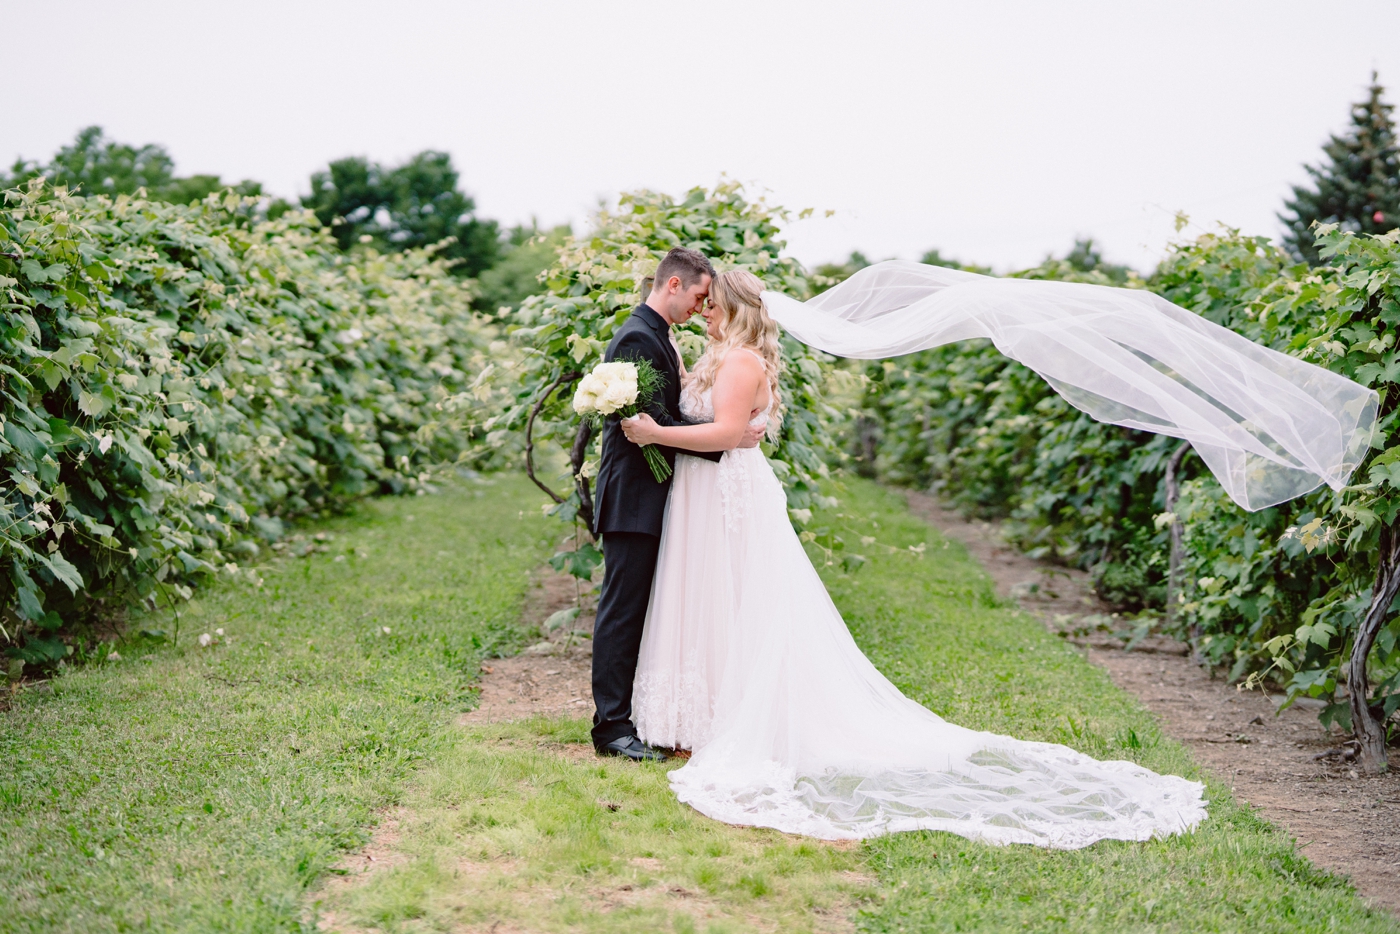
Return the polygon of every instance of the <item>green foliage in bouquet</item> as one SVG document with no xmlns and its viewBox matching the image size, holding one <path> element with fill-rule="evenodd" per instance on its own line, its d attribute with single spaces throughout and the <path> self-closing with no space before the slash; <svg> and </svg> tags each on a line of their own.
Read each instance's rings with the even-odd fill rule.
<svg viewBox="0 0 1400 934">
<path fill-rule="evenodd" d="M 599 431 L 608 415 L 615 414 L 625 420 L 653 408 L 653 404 L 664 391 L 664 378 L 649 360 L 638 357 L 598 364 L 580 380 L 572 402 L 575 413 L 581 415 L 592 431 Z M 656 444 L 643 444 L 641 450 L 655 479 L 663 483 L 672 473 L 672 469 Z M 619 389 L 621 393 L 620 399 L 610 398 Z"/>
<path fill-rule="evenodd" d="M 558 263 L 542 275 L 549 291 L 526 299 L 517 310 L 501 315 L 513 340 L 525 351 L 519 371 L 510 371 L 515 403 L 485 424 L 493 443 L 505 444 L 505 431 L 525 432 L 527 472 L 556 504 L 554 514 L 565 521 L 592 520 L 591 478 L 596 473 L 598 434 L 574 413 L 570 404 L 573 384 L 599 361 L 614 332 L 643 299 L 641 286 L 668 250 L 679 245 L 696 249 L 711 257 L 718 269 L 743 268 L 762 278 L 769 288 L 805 299 L 809 291 L 808 278 L 798 262 L 781 254 L 778 223 L 788 216 L 783 210 L 746 198 L 739 184 L 725 181 L 712 189 L 694 188 L 679 200 L 647 190 L 625 194 L 614 211 L 601 211 L 590 234 L 572 238 L 560 249 Z M 819 500 L 818 480 L 827 475 L 827 459 L 835 449 L 827 424 L 841 414 L 823 398 L 828 358 L 785 336 L 781 342 L 786 367 L 781 386 L 786 412 L 779 441 L 764 448 L 784 484 L 791 509 L 803 510 Z M 571 468 L 563 483 L 536 475 L 535 447 L 550 442 L 566 450 Z M 693 363 L 704 347 L 703 322 L 697 317 L 677 335 L 688 362 Z"/>
<path fill-rule="evenodd" d="M 284 517 L 331 508 L 372 492 L 420 489 L 429 464 L 456 458 L 469 445 L 474 422 L 458 414 L 450 430 L 440 409 L 447 400 L 462 408 L 485 391 L 472 383 L 485 371 L 491 330 L 468 310 L 474 293 L 431 248 L 384 256 L 370 249 L 344 255 L 310 212 L 291 212 L 273 221 L 258 218 L 255 201 L 230 193 L 185 206 L 118 196 L 77 197 L 36 180 L 24 190 L 6 191 L 0 217 L 0 463 L 8 481 L 0 502 L 4 635 L 12 658 L 36 664 L 55 660 L 68 651 L 53 631 L 94 614 L 116 615 L 132 603 L 189 597 L 191 584 L 208 574 L 241 574 L 256 580 L 258 545 L 248 534 L 275 541 Z"/>
</svg>

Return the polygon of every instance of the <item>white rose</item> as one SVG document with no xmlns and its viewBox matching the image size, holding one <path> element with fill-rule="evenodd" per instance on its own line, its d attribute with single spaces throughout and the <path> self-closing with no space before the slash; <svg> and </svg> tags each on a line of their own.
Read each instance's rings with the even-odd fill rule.
<svg viewBox="0 0 1400 934">
<path fill-rule="evenodd" d="M 593 413 L 596 409 L 597 403 L 597 398 L 588 385 L 588 376 L 581 382 L 573 398 L 573 408 L 576 413 L 585 415 Z"/>
<path fill-rule="evenodd" d="M 636 369 L 634 364 L 624 361 L 615 361 L 601 364 L 594 369 L 593 373 L 608 382 L 621 378 L 629 378 L 636 380 Z"/>
<path fill-rule="evenodd" d="M 637 394 L 637 386 L 635 381 L 618 380 L 609 386 L 604 397 L 615 411 L 636 401 Z"/>
<path fill-rule="evenodd" d="M 637 372 L 635 364 L 623 360 L 599 364 L 582 379 L 575 395 L 575 409 L 581 412 L 585 411 L 580 405 L 588 406 L 587 411 L 610 415 L 622 408 L 635 402 L 637 395 Z"/>
</svg>

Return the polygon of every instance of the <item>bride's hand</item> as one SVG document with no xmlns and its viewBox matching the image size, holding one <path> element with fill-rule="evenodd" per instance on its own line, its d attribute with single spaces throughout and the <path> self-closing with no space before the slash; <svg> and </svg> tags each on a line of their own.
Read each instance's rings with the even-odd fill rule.
<svg viewBox="0 0 1400 934">
<path fill-rule="evenodd" d="M 647 413 L 643 412 L 634 417 L 621 419 L 620 424 L 626 437 L 635 444 L 642 445 L 656 443 L 659 426 Z"/>
</svg>

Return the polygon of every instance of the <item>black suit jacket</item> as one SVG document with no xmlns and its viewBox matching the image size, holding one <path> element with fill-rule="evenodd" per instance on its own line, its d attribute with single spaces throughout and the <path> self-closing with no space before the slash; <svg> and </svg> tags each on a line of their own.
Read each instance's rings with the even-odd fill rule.
<svg viewBox="0 0 1400 934">
<path fill-rule="evenodd" d="M 596 480 L 594 533 L 600 535 L 615 532 L 629 532 L 661 536 L 663 515 L 672 480 L 656 481 L 639 446 L 627 440 L 620 427 L 620 416 L 612 415 L 605 418 L 602 436 L 600 468 Z M 663 390 L 646 410 L 658 424 L 665 426 L 693 424 L 679 410 L 680 384 L 678 362 L 670 340 L 668 323 L 654 310 L 642 303 L 616 332 L 605 354 L 605 361 L 646 359 L 662 374 Z M 676 448 L 661 446 L 668 464 L 674 466 Z M 686 452 L 715 461 L 720 459 L 722 452 Z"/>
</svg>

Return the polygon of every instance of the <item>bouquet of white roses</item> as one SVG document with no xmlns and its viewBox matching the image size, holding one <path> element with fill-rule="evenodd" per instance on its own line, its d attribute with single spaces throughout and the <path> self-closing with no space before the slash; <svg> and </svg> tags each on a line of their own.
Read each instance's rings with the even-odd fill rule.
<svg viewBox="0 0 1400 934">
<path fill-rule="evenodd" d="M 579 415 L 600 420 L 605 416 L 615 414 L 630 417 L 637 415 L 640 409 L 648 406 L 661 388 L 661 375 L 648 361 L 639 359 L 635 361 L 620 361 L 600 363 L 581 380 L 573 400 L 573 408 Z M 654 444 L 642 445 L 642 451 L 656 480 L 661 482 L 671 475 L 671 468 L 658 448 Z"/>
</svg>

